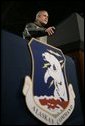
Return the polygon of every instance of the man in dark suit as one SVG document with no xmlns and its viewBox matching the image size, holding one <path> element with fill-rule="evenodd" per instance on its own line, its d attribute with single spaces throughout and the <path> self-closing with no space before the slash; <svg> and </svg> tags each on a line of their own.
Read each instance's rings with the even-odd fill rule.
<svg viewBox="0 0 85 126">
<path fill-rule="evenodd" d="M 28 41 L 33 37 L 37 39 L 42 42 L 47 43 L 47 38 L 48 34 L 49 36 L 53 34 L 55 29 L 55 27 L 54 26 L 46 28 L 45 29 L 45 25 L 47 25 L 49 16 L 47 11 L 43 10 L 41 10 L 36 14 L 36 18 L 34 22 L 32 23 L 28 23 L 25 27 L 23 34 L 23 38 L 28 40 Z"/>
</svg>

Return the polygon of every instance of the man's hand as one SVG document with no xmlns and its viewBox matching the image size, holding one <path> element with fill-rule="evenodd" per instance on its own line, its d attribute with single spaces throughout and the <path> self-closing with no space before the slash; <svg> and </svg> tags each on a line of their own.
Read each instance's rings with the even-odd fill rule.
<svg viewBox="0 0 85 126">
<path fill-rule="evenodd" d="M 49 36 L 53 34 L 54 34 L 55 28 L 55 26 L 54 28 L 53 26 L 48 28 L 44 31 L 47 32 Z"/>
</svg>

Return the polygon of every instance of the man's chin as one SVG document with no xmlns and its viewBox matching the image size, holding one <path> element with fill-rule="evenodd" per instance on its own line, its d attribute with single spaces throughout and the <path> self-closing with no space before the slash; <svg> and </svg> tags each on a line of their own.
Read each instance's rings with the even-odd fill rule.
<svg viewBox="0 0 85 126">
<path fill-rule="evenodd" d="M 47 22 L 42 22 L 43 27 L 44 26 L 47 25 Z"/>
<path fill-rule="evenodd" d="M 45 26 L 48 22 L 44 22 Z"/>
</svg>

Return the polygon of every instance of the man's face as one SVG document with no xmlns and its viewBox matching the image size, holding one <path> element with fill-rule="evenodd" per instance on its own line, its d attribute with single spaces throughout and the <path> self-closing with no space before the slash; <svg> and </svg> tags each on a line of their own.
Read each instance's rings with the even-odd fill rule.
<svg viewBox="0 0 85 126">
<path fill-rule="evenodd" d="M 40 14 L 38 19 L 40 23 L 44 24 L 45 26 L 48 22 L 48 13 L 44 11 L 43 10 Z"/>
</svg>

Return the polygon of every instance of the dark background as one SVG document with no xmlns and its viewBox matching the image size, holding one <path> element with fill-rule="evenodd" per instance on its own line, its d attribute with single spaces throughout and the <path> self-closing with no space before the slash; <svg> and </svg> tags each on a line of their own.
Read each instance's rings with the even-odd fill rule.
<svg viewBox="0 0 85 126">
<path fill-rule="evenodd" d="M 30 58 L 30 53 L 28 53 L 27 43 L 25 43 L 25 40 L 19 37 L 20 36 L 22 36 L 22 33 L 26 24 L 27 23 L 33 21 L 34 21 L 36 13 L 41 9 L 46 9 L 50 15 L 49 20 L 48 26 L 51 25 L 57 25 L 67 18 L 68 17 L 73 13 L 75 12 L 79 14 L 84 17 L 84 2 L 81 0 L 53 0 L 25 0 L 21 1 L 15 0 L 17 1 L 9 0 L 2 0 L 1 3 L 1 23 L 2 29 L 4 29 L 10 32 L 15 33 L 13 34 L 10 33 L 2 31 L 1 46 L 2 46 L 1 51 L 1 73 L 1 101 L 1 123 L 4 124 L 13 125 L 20 124 L 18 125 L 28 124 L 26 125 L 33 124 L 40 124 L 36 118 L 30 113 L 29 112 L 25 105 L 24 98 L 22 98 L 22 89 L 23 85 L 22 80 L 25 76 L 26 75 L 30 75 L 31 73 L 30 61 L 31 62 Z M 67 69 L 66 74 L 67 72 L 69 82 L 73 83 L 73 88 L 75 91 L 76 96 L 75 109 L 72 116 L 70 116 L 70 117 L 65 124 L 74 125 L 82 125 L 83 123 L 83 117 L 81 108 L 80 99 L 83 97 L 79 97 L 79 92 L 78 88 L 76 72 L 75 65 L 73 64 L 70 65 L 71 61 L 67 60 L 66 60 L 68 64 L 66 65 Z M 18 35 L 20 35 L 19 36 L 15 36 Z"/>
<path fill-rule="evenodd" d="M 82 0 L 25 0 L 21 1 L 15 0 L 17 1 L 13 0 L 2 0 L 1 5 L 1 24 L 2 28 L 13 33 L 17 35 L 22 36 L 22 33 L 26 24 L 27 23 L 33 21 L 34 21 L 36 13 L 41 9 L 44 9 L 48 11 L 49 15 L 49 19 L 48 26 L 53 25 L 54 25 L 54 26 L 59 24 L 60 22 L 64 20 L 73 13 L 76 12 L 82 16 L 84 16 L 83 10 L 84 8 L 84 4 Z"/>
</svg>

